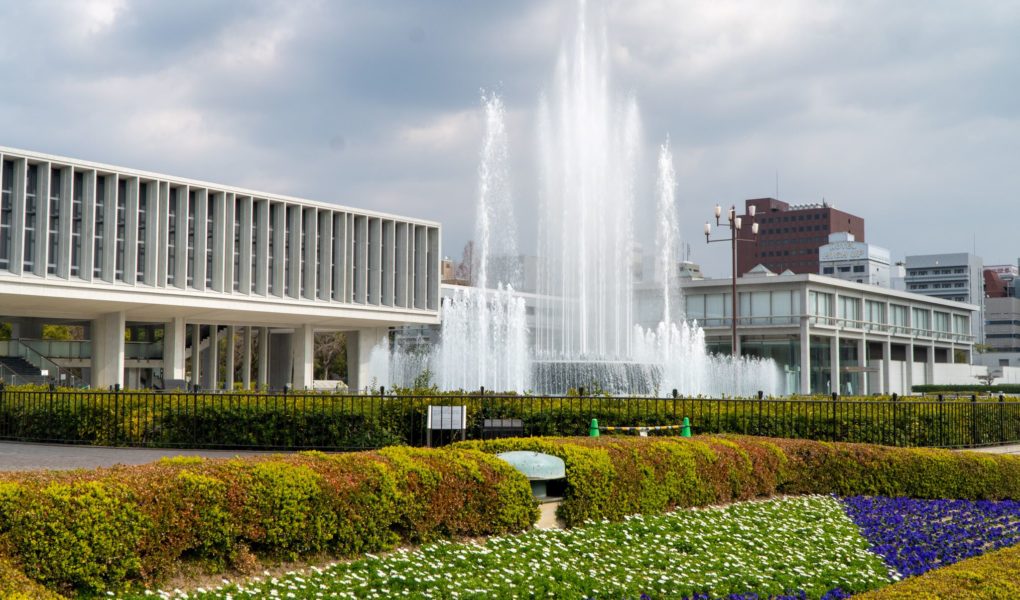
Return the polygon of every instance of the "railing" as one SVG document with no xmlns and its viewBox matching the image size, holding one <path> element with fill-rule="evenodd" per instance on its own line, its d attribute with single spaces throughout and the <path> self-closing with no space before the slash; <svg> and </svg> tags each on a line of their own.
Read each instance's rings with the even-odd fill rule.
<svg viewBox="0 0 1020 600">
<path fill-rule="evenodd" d="M 399 444 L 423 446 L 430 437 L 437 444 L 461 437 L 461 431 L 427 431 L 428 406 L 466 406 L 466 440 L 505 436 L 584 436 L 595 417 L 603 427 L 675 425 L 689 417 L 694 433 L 727 433 L 906 446 L 969 447 L 1020 442 L 1020 400 L 1001 396 L 992 400 L 932 398 L 767 398 L 729 399 L 707 398 L 629 398 L 590 396 L 545 397 L 468 394 L 460 395 L 380 395 L 201 393 L 58 391 L 25 391 L 8 389 L 0 392 L 0 439 L 121 446 L 210 448 L 360 450 Z"/>
<path fill-rule="evenodd" d="M 8 355 L 19 356 L 37 368 L 49 372 L 47 376 L 59 385 L 69 387 L 85 387 L 84 382 L 72 373 L 68 368 L 62 367 L 40 352 L 39 347 L 45 349 L 50 347 L 46 344 L 54 342 L 49 340 L 8 340 L 4 349 Z"/>
</svg>

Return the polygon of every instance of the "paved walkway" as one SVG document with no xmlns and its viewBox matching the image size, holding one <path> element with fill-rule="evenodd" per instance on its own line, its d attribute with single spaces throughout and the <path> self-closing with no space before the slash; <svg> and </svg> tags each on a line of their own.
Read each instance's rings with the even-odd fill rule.
<svg viewBox="0 0 1020 600">
<path fill-rule="evenodd" d="M 238 451 L 157 449 L 135 448 L 117 448 L 8 442 L 0 442 L 0 471 L 17 471 L 43 469 L 66 470 L 70 469 L 106 467 L 120 464 L 127 465 L 143 464 L 156 461 L 163 457 L 168 457 L 184 455 L 217 458 L 229 458 L 237 456 L 249 456 L 268 453 Z"/>
<path fill-rule="evenodd" d="M 1003 446 L 998 446 L 979 448 L 972 449 L 975 451 L 996 454 L 1005 454 L 1020 455 L 1020 445 L 1005 445 Z"/>
</svg>

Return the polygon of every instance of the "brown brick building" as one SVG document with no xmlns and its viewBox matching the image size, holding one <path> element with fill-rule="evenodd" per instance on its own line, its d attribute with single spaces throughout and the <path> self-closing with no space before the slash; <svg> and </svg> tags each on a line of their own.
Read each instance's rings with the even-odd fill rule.
<svg viewBox="0 0 1020 600">
<path fill-rule="evenodd" d="M 739 238 L 752 239 L 751 224 L 755 222 L 759 223 L 759 232 L 756 242 L 738 242 L 738 273 L 743 274 L 760 264 L 777 273 L 789 270 L 795 273 L 819 273 L 818 249 L 828 242 L 829 234 L 835 232 L 849 232 L 860 242 L 866 241 L 864 219 L 836 209 L 825 203 L 793 206 L 771 197 L 745 200 L 745 213 L 742 217 L 742 228 Z M 756 215 L 752 218 L 747 215 L 750 206 L 756 206 Z"/>
</svg>

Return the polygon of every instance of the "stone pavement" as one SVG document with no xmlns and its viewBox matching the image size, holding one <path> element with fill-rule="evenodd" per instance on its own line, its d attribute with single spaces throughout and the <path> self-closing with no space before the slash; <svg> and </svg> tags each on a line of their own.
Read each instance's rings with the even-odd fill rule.
<svg viewBox="0 0 1020 600">
<path fill-rule="evenodd" d="M 1007 454 L 1020 455 L 1020 445 L 1013 444 L 1015 445 L 1008 445 L 988 447 L 971 449 L 975 451 L 996 454 Z"/>
<path fill-rule="evenodd" d="M 248 456 L 273 453 L 240 451 L 155 449 L 137 448 L 117 448 L 8 442 L 0 442 L 0 471 L 18 471 L 40 469 L 66 470 L 70 469 L 106 467 L 119 464 L 130 465 L 144 464 L 168 457 L 184 455 L 189 456 L 201 456 L 213 458 L 228 458 L 236 456 Z"/>
</svg>

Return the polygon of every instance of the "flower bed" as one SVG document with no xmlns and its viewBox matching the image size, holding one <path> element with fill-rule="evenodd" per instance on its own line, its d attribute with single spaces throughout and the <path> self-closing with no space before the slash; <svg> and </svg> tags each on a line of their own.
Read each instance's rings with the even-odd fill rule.
<svg viewBox="0 0 1020 600">
<path fill-rule="evenodd" d="M 771 596 L 795 598 L 836 598 L 885 585 L 889 580 L 888 568 L 871 552 L 836 498 L 813 496 L 740 503 L 722 507 L 686 510 L 664 515 L 631 518 L 621 523 L 599 522 L 568 531 L 534 531 L 519 536 L 490 538 L 485 544 L 436 543 L 414 551 L 400 551 L 385 557 L 368 557 L 354 562 L 192 594 L 190 598 L 294 597 L 299 598 L 447 597 L 476 598 L 552 597 L 563 598 L 636 598 L 644 595 L 657 598 L 766 598 Z"/>
<path fill-rule="evenodd" d="M 871 542 L 873 550 L 884 558 L 887 563 L 905 577 L 910 577 L 1000 548 L 1020 544 L 1020 503 L 1013 501 L 923 500 L 905 498 L 869 497 L 858 496 L 844 499 L 849 515 L 860 528 L 863 535 Z"/>
</svg>

